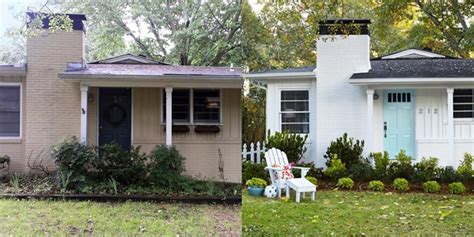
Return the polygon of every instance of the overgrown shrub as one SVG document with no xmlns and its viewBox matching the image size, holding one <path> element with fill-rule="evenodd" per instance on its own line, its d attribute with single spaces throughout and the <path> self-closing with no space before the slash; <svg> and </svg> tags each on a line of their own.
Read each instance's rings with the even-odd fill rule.
<svg viewBox="0 0 474 237">
<path fill-rule="evenodd" d="M 441 187 L 439 183 L 435 181 L 428 181 L 424 183 L 423 184 L 423 188 L 425 192 L 430 193 L 438 193 L 441 189 Z"/>
<path fill-rule="evenodd" d="M 464 193 L 466 189 L 463 183 L 459 182 L 452 182 L 454 183 L 450 183 L 448 187 L 450 193 L 455 194 L 462 194 Z"/>
<path fill-rule="evenodd" d="M 311 176 L 306 176 L 306 179 L 316 186 L 317 186 L 318 183 L 316 178 Z"/>
<path fill-rule="evenodd" d="M 404 178 L 396 178 L 393 182 L 393 186 L 394 190 L 402 192 L 408 191 L 409 189 L 409 185 L 408 181 Z"/>
<path fill-rule="evenodd" d="M 242 180 L 244 184 L 248 180 L 249 180 L 254 177 L 259 178 L 266 180 L 270 180 L 269 171 L 265 169 L 266 165 L 262 163 L 260 164 L 253 164 L 247 161 L 242 163 Z"/>
<path fill-rule="evenodd" d="M 346 174 L 346 168 L 345 166 L 340 159 L 339 159 L 337 154 L 334 154 L 332 159 L 331 159 L 328 167 L 325 171 L 324 169 L 324 174 L 328 177 L 334 180 L 345 176 Z"/>
<path fill-rule="evenodd" d="M 344 133 L 342 137 L 338 138 L 334 141 L 332 141 L 330 145 L 327 149 L 327 151 L 324 157 L 327 160 L 325 165 L 329 166 L 334 155 L 336 154 L 337 156 L 345 165 L 347 169 L 351 169 L 352 166 L 361 162 L 364 144 L 364 141 L 354 140 L 354 138 L 348 138 L 347 133 Z"/>
<path fill-rule="evenodd" d="M 354 182 L 351 178 L 347 177 L 343 178 L 338 179 L 338 181 L 336 185 L 338 188 L 345 189 L 352 189 L 353 185 L 354 187 Z"/>
<path fill-rule="evenodd" d="M 404 178 L 408 180 L 412 180 L 414 175 L 414 168 L 412 165 L 412 157 L 408 156 L 404 150 L 401 150 L 399 154 L 397 156 L 396 154 L 396 159 L 390 163 L 389 168 L 389 175 L 392 179 L 395 178 Z"/>
<path fill-rule="evenodd" d="M 267 186 L 267 182 L 265 180 L 258 178 L 254 178 L 256 177 L 252 178 L 246 182 L 246 186 L 249 187 L 254 187 L 265 188 Z"/>
<path fill-rule="evenodd" d="M 433 157 L 427 158 L 423 157 L 421 161 L 415 164 L 415 180 L 423 182 L 436 179 L 438 178 L 441 171 L 441 169 L 438 165 L 438 158 Z"/>
<path fill-rule="evenodd" d="M 462 180 L 466 181 L 472 179 L 474 175 L 473 167 L 472 166 L 473 160 L 473 156 L 469 153 L 465 153 L 464 156 L 464 158 L 460 165 L 457 169 L 456 172 L 460 177 Z"/>
<path fill-rule="evenodd" d="M 289 162 L 295 163 L 301 159 L 306 151 L 305 145 L 308 135 L 302 136 L 288 131 L 280 132 L 276 132 L 271 134 L 269 130 L 265 146 L 268 148 L 276 148 L 286 153 Z"/>
<path fill-rule="evenodd" d="M 116 143 L 111 143 L 99 147 L 98 154 L 95 164 L 95 168 L 97 172 L 97 177 L 101 180 L 107 180 L 112 178 L 121 185 L 128 185 L 143 182 L 147 173 L 145 162 L 147 158 L 145 154 L 140 151 L 140 147 L 132 148 L 129 150 L 124 150 L 121 146 Z"/>
<path fill-rule="evenodd" d="M 79 141 L 75 136 L 67 138 L 58 144 L 52 147 L 52 152 L 53 158 L 56 164 L 61 175 L 60 177 L 64 177 L 63 182 L 67 182 L 64 188 L 77 188 L 84 185 L 86 182 L 86 178 L 90 176 L 89 170 L 93 167 L 93 162 L 97 156 L 96 150 L 94 147 L 88 146 L 79 142 Z"/>
<path fill-rule="evenodd" d="M 150 182 L 154 185 L 172 190 L 176 190 L 180 188 L 179 185 L 183 177 L 181 175 L 185 170 L 184 163 L 185 159 L 178 151 L 174 146 L 169 147 L 164 145 L 157 145 L 151 152 L 149 156 L 149 162 L 148 167 L 150 179 Z"/>
<path fill-rule="evenodd" d="M 372 153 L 371 156 L 373 158 L 374 162 L 374 176 L 379 179 L 383 180 L 387 180 L 389 176 L 389 169 L 390 161 L 389 154 L 386 150 L 384 153 L 379 152 L 377 153 Z"/>
<path fill-rule="evenodd" d="M 380 191 L 384 191 L 385 187 L 383 182 L 379 180 L 372 180 L 374 181 L 370 181 L 368 185 L 368 189 L 372 191 L 378 192 Z"/>
</svg>

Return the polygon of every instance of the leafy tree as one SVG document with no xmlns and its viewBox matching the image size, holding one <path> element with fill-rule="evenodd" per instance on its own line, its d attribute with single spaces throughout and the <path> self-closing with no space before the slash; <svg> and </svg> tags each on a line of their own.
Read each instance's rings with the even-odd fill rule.
<svg viewBox="0 0 474 237">
<path fill-rule="evenodd" d="M 266 91 L 251 85 L 250 88 L 249 94 L 245 96 L 244 94 L 242 97 L 242 140 L 243 144 L 255 143 L 258 141 L 262 142 L 265 138 L 265 103 Z"/>
</svg>

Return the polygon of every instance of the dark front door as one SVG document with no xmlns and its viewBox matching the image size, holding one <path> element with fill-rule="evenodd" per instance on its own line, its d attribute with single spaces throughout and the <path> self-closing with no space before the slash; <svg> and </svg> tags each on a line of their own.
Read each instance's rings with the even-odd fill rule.
<svg viewBox="0 0 474 237">
<path fill-rule="evenodd" d="M 99 145 L 115 142 L 122 146 L 125 149 L 129 149 L 131 145 L 131 89 L 127 88 L 99 88 Z"/>
</svg>

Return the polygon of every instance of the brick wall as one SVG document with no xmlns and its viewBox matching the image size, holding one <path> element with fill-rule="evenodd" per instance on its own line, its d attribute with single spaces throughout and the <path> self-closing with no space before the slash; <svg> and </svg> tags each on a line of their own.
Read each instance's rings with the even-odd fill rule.
<svg viewBox="0 0 474 237">
<path fill-rule="evenodd" d="M 81 31 L 74 31 L 70 32 L 64 32 L 50 33 L 46 32 L 40 35 L 27 39 L 27 75 L 26 82 L 27 86 L 25 91 L 26 97 L 26 112 L 24 133 L 25 141 L 25 158 L 32 152 L 34 156 L 44 149 L 48 150 L 52 146 L 68 135 L 74 135 L 79 136 L 80 130 L 80 91 L 78 83 L 68 83 L 61 81 L 58 77 L 58 72 L 65 72 L 68 62 L 80 62 L 84 55 L 84 33 Z M 52 165 L 52 159 L 49 163 Z"/>
</svg>

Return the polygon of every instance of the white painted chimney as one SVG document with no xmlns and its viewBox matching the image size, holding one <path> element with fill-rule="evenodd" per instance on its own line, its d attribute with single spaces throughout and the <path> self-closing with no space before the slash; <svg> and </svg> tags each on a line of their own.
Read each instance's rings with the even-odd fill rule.
<svg viewBox="0 0 474 237">
<path fill-rule="evenodd" d="M 370 60 L 370 39 L 368 27 L 370 20 L 353 19 L 355 20 L 328 20 L 324 22 L 320 22 L 319 32 L 320 36 L 317 42 L 317 57 L 316 74 L 317 78 L 316 99 L 317 110 L 316 119 L 317 146 L 315 159 L 317 166 L 324 166 L 326 160 L 322 158 L 331 142 L 346 133 L 351 137 L 362 140 L 367 140 L 367 88 L 350 85 L 349 80 L 353 73 L 367 72 L 371 69 Z"/>
</svg>

